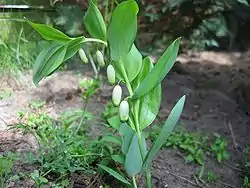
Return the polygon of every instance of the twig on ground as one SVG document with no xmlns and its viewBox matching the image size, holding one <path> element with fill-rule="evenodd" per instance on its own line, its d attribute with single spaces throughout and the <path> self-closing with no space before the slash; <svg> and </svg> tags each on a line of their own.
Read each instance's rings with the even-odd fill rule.
<svg viewBox="0 0 250 188">
<path fill-rule="evenodd" d="M 94 184 L 97 180 L 99 178 L 99 174 L 98 174 L 94 177 L 93 181 L 85 188 L 90 188 L 93 184 L 94 186 Z"/>
<path fill-rule="evenodd" d="M 232 127 L 230 121 L 227 123 L 227 125 L 230 131 L 233 142 L 234 148 L 237 153 L 237 151 L 238 145 L 236 141 Z"/>
<path fill-rule="evenodd" d="M 1 117 L 0 118 L 2 122 L 4 122 L 5 125 L 8 126 L 7 122 Z"/>
<path fill-rule="evenodd" d="M 219 180 L 218 179 L 218 183 L 219 183 L 225 186 L 232 188 L 241 188 L 224 182 Z"/>
<path fill-rule="evenodd" d="M 248 172 L 246 170 L 239 168 L 227 163 L 223 163 L 223 165 L 224 165 L 231 169 L 241 172 Z"/>
<path fill-rule="evenodd" d="M 187 182 L 192 185 L 203 188 L 204 186 L 197 184 L 197 183 L 190 180 L 180 175 L 178 175 L 168 171 L 166 171 L 166 173 L 171 175 L 182 180 Z"/>
</svg>

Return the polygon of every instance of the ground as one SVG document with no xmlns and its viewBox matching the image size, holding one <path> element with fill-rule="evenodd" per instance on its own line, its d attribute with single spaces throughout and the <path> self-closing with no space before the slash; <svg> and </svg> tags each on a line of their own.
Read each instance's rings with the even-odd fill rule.
<svg viewBox="0 0 250 188">
<path fill-rule="evenodd" d="M 188 97 L 180 122 L 190 131 L 195 132 L 200 132 L 209 135 L 216 133 L 226 138 L 228 142 L 228 149 L 230 153 L 230 157 L 228 161 L 218 164 L 215 159 L 209 158 L 206 159 L 205 171 L 209 169 L 213 171 L 217 176 L 218 180 L 215 184 L 201 185 L 195 181 L 193 174 L 198 173 L 200 169 L 198 165 L 194 164 L 185 164 L 183 156 L 178 150 L 164 149 L 159 153 L 153 163 L 153 180 L 155 187 L 166 187 L 173 188 L 214 187 L 218 188 L 229 187 L 241 187 L 242 183 L 242 175 L 240 167 L 243 156 L 243 149 L 249 145 L 248 138 L 250 134 L 250 122 L 249 109 L 250 99 L 249 95 L 250 87 L 250 66 L 247 53 L 219 53 L 213 52 L 191 53 L 182 54 L 178 57 L 177 62 L 171 73 L 167 76 L 163 82 L 163 96 L 159 119 L 166 119 L 175 102 L 184 94 Z M 8 151 L 23 151 L 36 149 L 35 139 L 31 137 L 23 137 L 18 133 L 9 132 L 6 129 L 17 122 L 17 113 L 21 110 L 25 110 L 32 111 L 29 107 L 30 101 L 42 100 L 46 101 L 45 110 L 55 118 L 61 113 L 69 109 L 75 109 L 82 108 L 84 104 L 78 95 L 78 80 L 91 75 L 90 69 L 84 69 L 84 75 L 80 75 L 73 71 L 57 73 L 50 78 L 44 81 L 37 87 L 32 84 L 30 72 L 25 73 L 21 79 L 21 83 L 17 83 L 10 79 L 3 77 L 0 85 L 1 91 L 9 89 L 13 91 L 11 97 L 0 100 L 0 153 Z M 106 84 L 101 87 L 100 95 L 95 96 L 88 106 L 88 110 L 96 115 L 100 115 L 104 108 L 105 103 L 111 94 L 112 88 Z M 32 182 L 29 182 L 22 187 L 32 187 Z M 98 134 L 97 129 L 93 126 L 91 132 Z"/>
</svg>

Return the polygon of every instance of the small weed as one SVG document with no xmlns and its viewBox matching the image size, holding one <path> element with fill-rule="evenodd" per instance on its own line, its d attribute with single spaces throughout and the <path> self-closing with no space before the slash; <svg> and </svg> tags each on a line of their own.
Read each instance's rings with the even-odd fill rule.
<svg viewBox="0 0 250 188">
<path fill-rule="evenodd" d="M 32 179 L 35 183 L 37 187 L 41 187 L 43 184 L 47 184 L 48 183 L 48 179 L 47 179 L 40 174 L 38 170 L 34 170 L 30 175 Z"/>
<path fill-rule="evenodd" d="M 63 187 L 61 183 L 65 184 L 67 182 L 62 182 L 68 174 L 82 171 L 86 174 L 94 174 L 97 170 L 96 164 L 109 156 L 112 148 L 106 147 L 105 142 L 97 138 L 93 139 L 85 135 L 84 130 L 80 130 L 76 133 L 77 126 L 81 120 L 83 120 L 82 124 L 85 125 L 85 123 L 93 118 L 93 115 L 86 111 L 80 110 L 70 111 L 63 114 L 58 121 L 53 120 L 49 115 L 42 111 L 35 114 L 33 113 L 30 114 L 20 113 L 20 122 L 16 127 L 20 129 L 25 133 L 31 133 L 36 137 L 39 147 L 37 154 L 30 152 L 25 153 L 24 164 L 35 164 L 39 166 L 39 169 L 31 173 L 30 176 L 35 182 L 38 187 L 46 183 L 50 180 L 49 177 L 53 177 L 53 179 L 57 179 L 57 181 L 53 187 Z M 26 123 L 21 123 L 22 118 L 26 118 Z"/>
<path fill-rule="evenodd" d="M 243 182 L 243 187 L 246 188 L 250 188 L 250 181 L 248 177 L 246 176 L 245 175 Z"/>
<path fill-rule="evenodd" d="M 38 101 L 33 101 L 29 102 L 29 107 L 33 109 L 40 109 L 44 107 L 46 103 L 45 101 L 41 100 L 36 100 Z"/>
<path fill-rule="evenodd" d="M 244 150 L 244 154 L 243 165 L 244 173 L 242 175 L 244 176 L 243 183 L 243 187 L 246 188 L 250 188 L 250 147 L 246 147 Z"/>
<path fill-rule="evenodd" d="M 220 163 L 224 160 L 227 160 L 229 158 L 229 154 L 226 149 L 227 147 L 227 142 L 226 140 L 221 138 L 219 135 L 214 135 L 216 136 L 216 140 L 215 141 L 211 146 L 211 150 L 216 156 L 217 161 Z"/>
<path fill-rule="evenodd" d="M 83 91 L 82 94 L 82 98 L 85 100 L 89 99 L 92 96 L 97 92 L 100 87 L 101 83 L 101 80 L 97 79 L 90 78 L 86 78 L 86 79 L 81 80 L 79 84 L 80 89 Z"/>
<path fill-rule="evenodd" d="M 209 171 L 207 174 L 207 181 L 213 183 L 215 183 L 217 179 L 216 174 L 215 176 L 214 172 Z"/>
<path fill-rule="evenodd" d="M 118 107 L 115 107 L 112 102 L 109 102 L 105 107 L 104 111 L 103 111 L 102 115 L 104 119 L 108 119 L 112 117 L 113 117 L 113 116 L 118 114 Z"/>
<path fill-rule="evenodd" d="M 12 169 L 15 161 L 19 158 L 19 155 L 9 152 L 6 156 L 0 155 L 0 185 L 2 188 L 7 187 L 8 181 L 11 179 L 13 179 L 13 176 L 11 174 Z"/>
<path fill-rule="evenodd" d="M 195 133 L 183 132 L 173 132 L 167 139 L 165 146 L 167 147 L 171 147 L 175 149 L 179 149 L 183 151 L 185 154 L 185 160 L 187 163 L 194 162 L 195 162 L 200 165 L 204 164 L 204 160 L 205 154 L 206 151 L 208 146 L 207 145 L 208 137 L 204 136 L 200 134 Z M 153 136 L 151 133 L 151 136 L 154 140 L 154 135 L 156 133 L 153 133 Z M 157 130 L 156 132 L 157 135 Z"/>
<path fill-rule="evenodd" d="M 13 92 L 12 90 L 2 90 L 4 91 L 0 91 L 0 100 L 2 100 L 10 98 L 12 96 Z"/>
</svg>

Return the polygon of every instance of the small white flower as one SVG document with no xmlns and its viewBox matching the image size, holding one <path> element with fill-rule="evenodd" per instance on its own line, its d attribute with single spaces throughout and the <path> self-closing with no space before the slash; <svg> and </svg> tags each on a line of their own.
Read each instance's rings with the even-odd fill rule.
<svg viewBox="0 0 250 188">
<path fill-rule="evenodd" d="M 115 82 L 115 70 L 113 66 L 112 65 L 108 65 L 107 70 L 107 76 L 109 83 L 113 85 Z"/>
<path fill-rule="evenodd" d="M 106 66 L 105 65 L 104 58 L 102 52 L 98 50 L 96 53 L 96 55 L 97 61 L 100 67 Z"/>
<path fill-rule="evenodd" d="M 88 63 L 88 59 L 83 49 L 79 49 L 78 54 L 79 52 L 80 59 L 81 59 L 83 63 Z"/>
<path fill-rule="evenodd" d="M 122 89 L 120 85 L 116 85 L 113 90 L 112 95 L 112 100 L 115 106 L 118 106 L 120 103 L 122 95 Z"/>
<path fill-rule="evenodd" d="M 119 112 L 121 122 L 122 121 L 127 121 L 129 116 L 129 106 L 128 102 L 124 100 L 124 101 L 121 102 L 119 108 Z"/>
</svg>

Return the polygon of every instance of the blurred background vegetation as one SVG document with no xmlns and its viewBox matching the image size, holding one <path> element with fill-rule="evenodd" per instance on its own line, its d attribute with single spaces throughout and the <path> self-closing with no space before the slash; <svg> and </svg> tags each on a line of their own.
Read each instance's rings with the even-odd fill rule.
<svg viewBox="0 0 250 188">
<path fill-rule="evenodd" d="M 140 5 L 139 24 L 139 34 L 136 42 L 145 55 L 149 53 L 156 55 L 160 54 L 165 47 L 175 38 L 179 36 L 183 37 L 182 51 L 192 50 L 195 51 L 214 50 L 219 51 L 245 51 L 249 49 L 250 34 L 250 11 L 249 0 L 137 0 Z M 14 73 L 31 68 L 37 54 L 43 46 L 43 42 L 39 37 L 23 20 L 24 17 L 33 21 L 48 24 L 60 29 L 71 36 L 86 35 L 82 21 L 88 4 L 87 0 L 1 0 L 0 17 L 0 74 L 7 74 Z M 107 22 L 110 20 L 110 13 L 119 1 L 117 0 L 99 0 L 99 6 Z M 28 5 L 31 7 L 23 9 L 6 8 L 5 5 Z"/>
</svg>

